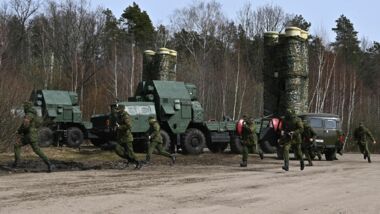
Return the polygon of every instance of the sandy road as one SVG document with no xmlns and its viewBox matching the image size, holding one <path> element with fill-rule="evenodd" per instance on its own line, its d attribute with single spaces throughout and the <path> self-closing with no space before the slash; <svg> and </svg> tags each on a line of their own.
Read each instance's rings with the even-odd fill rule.
<svg viewBox="0 0 380 214">
<path fill-rule="evenodd" d="M 292 161 L 290 172 L 284 172 L 280 169 L 282 162 L 272 158 L 267 158 L 261 161 L 255 156 L 250 156 L 248 168 L 238 167 L 240 157 L 236 155 L 224 155 L 204 154 L 199 157 L 180 156 L 178 164 L 173 167 L 167 166 L 165 160 L 155 156 L 156 163 L 137 171 L 130 168 L 119 170 L 62 171 L 49 174 L 45 173 L 19 173 L 0 176 L 0 213 L 157 213 L 299 213 L 380 213 L 380 155 L 373 155 L 373 163 L 369 164 L 358 154 L 346 154 L 337 161 L 332 162 L 322 161 L 315 161 L 315 166 L 306 168 L 302 173 L 298 167 L 298 161 Z M 200 163 L 215 157 L 224 159 L 220 162 L 212 161 L 205 165 Z M 180 158 L 187 159 L 195 161 L 184 161 Z"/>
</svg>

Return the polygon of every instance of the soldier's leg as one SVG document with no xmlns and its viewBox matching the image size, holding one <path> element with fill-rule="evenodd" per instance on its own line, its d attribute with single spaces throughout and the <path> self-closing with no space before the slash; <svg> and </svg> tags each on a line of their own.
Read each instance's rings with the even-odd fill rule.
<svg viewBox="0 0 380 214">
<path fill-rule="evenodd" d="M 247 166 L 247 162 L 249 150 L 248 145 L 244 143 L 243 145 L 242 143 L 242 162 L 240 164 L 241 167 L 245 167 Z"/>
<path fill-rule="evenodd" d="M 286 142 L 283 146 L 283 154 L 284 162 L 284 166 L 282 166 L 282 170 L 283 169 L 286 171 L 290 170 L 289 169 L 289 151 L 291 146 L 290 142 Z"/>
<path fill-rule="evenodd" d="M 313 166 L 311 155 L 312 153 L 310 152 L 313 152 L 309 149 L 306 149 L 304 153 L 307 160 L 308 160 L 309 166 Z"/>
<path fill-rule="evenodd" d="M 126 153 L 125 148 L 124 150 L 124 146 L 123 146 L 118 143 L 117 143 L 114 150 L 116 154 L 120 157 L 124 159 L 127 159 L 129 163 L 130 160 Z"/>
<path fill-rule="evenodd" d="M 162 144 L 163 143 L 157 143 L 156 148 L 156 149 L 160 155 L 170 158 L 171 158 L 171 154 L 164 150 Z"/>
<path fill-rule="evenodd" d="M 368 146 L 368 142 L 365 142 L 365 146 L 364 147 L 366 148 L 364 148 L 368 161 L 368 163 L 371 163 L 371 159 L 369 150 Z"/>
<path fill-rule="evenodd" d="M 43 161 L 47 166 L 50 166 L 50 162 L 48 158 L 43 152 L 38 145 L 38 143 L 36 142 L 31 142 L 30 144 L 35 154 L 37 154 Z"/>
<path fill-rule="evenodd" d="M 154 142 L 150 142 L 148 147 L 146 157 L 146 161 L 149 162 L 151 158 L 151 156 L 153 152 L 156 147 L 156 145 L 157 143 L 153 141 Z"/>
<path fill-rule="evenodd" d="M 130 159 L 136 161 L 134 162 L 139 162 L 137 161 L 137 157 L 134 152 L 133 147 L 133 141 L 128 141 L 130 142 L 127 142 L 125 146 L 126 152 L 128 156 Z"/>
<path fill-rule="evenodd" d="M 365 160 L 367 157 L 365 150 L 365 147 L 363 143 L 362 142 L 358 142 L 358 146 L 361 153 L 363 154 Z"/>
<path fill-rule="evenodd" d="M 37 154 L 43 161 L 47 166 L 48 167 L 48 171 L 49 173 L 52 172 L 55 167 L 53 164 L 52 165 L 48 158 L 43 152 L 38 145 L 39 144 L 35 141 L 32 141 L 30 144 L 35 154 Z"/>
<path fill-rule="evenodd" d="M 296 143 L 295 146 L 295 153 L 297 153 L 297 155 L 300 159 L 300 169 L 303 170 L 304 168 L 303 153 L 302 155 L 301 143 Z"/>
<path fill-rule="evenodd" d="M 257 154 L 261 157 L 259 158 L 262 159 L 264 158 L 263 153 L 258 143 L 255 142 L 253 146 L 252 145 L 253 149 L 253 153 L 256 154 Z"/>
<path fill-rule="evenodd" d="M 19 165 L 21 154 L 21 148 L 23 145 L 21 142 L 21 140 L 18 140 L 14 145 L 14 158 L 15 158 L 14 160 L 13 167 L 17 167 L 18 163 Z"/>
</svg>

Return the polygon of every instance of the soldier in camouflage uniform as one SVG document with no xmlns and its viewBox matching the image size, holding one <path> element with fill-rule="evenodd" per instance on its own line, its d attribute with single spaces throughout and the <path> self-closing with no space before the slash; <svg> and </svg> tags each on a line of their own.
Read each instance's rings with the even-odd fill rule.
<svg viewBox="0 0 380 214">
<path fill-rule="evenodd" d="M 364 156 L 364 159 L 368 159 L 368 163 L 371 163 L 370 153 L 368 147 L 368 138 L 370 138 L 374 145 L 376 142 L 373 136 L 370 131 L 367 129 L 361 121 L 359 127 L 354 130 L 354 138 L 357 142 L 358 145 L 361 152 Z"/>
<path fill-rule="evenodd" d="M 261 159 L 263 159 L 263 153 L 258 145 L 257 141 L 258 141 L 255 129 L 255 124 L 253 119 L 252 118 L 248 120 L 246 117 L 243 117 L 244 122 L 243 123 L 242 143 L 243 148 L 242 151 L 242 161 L 240 164 L 241 167 L 247 167 L 247 161 L 248 157 L 249 149 L 253 149 L 253 153 L 257 153 L 259 154 Z"/>
<path fill-rule="evenodd" d="M 303 129 L 302 137 L 303 141 L 302 146 L 302 151 L 305 155 L 306 159 L 308 160 L 309 166 L 313 166 L 312 160 L 313 152 L 313 145 L 316 135 L 315 131 L 313 130 L 307 122 L 308 121 L 303 121 L 304 131 Z"/>
<path fill-rule="evenodd" d="M 128 113 L 125 111 L 123 106 L 118 106 L 117 109 L 117 122 L 115 123 L 116 127 L 117 143 L 115 149 L 116 154 L 122 158 L 124 158 L 128 160 L 128 162 L 135 164 L 135 169 L 140 169 L 142 166 L 141 162 L 137 160 L 137 158 L 133 150 L 133 136 L 131 131 L 132 125 L 131 119 Z"/>
<path fill-rule="evenodd" d="M 33 149 L 34 153 L 38 155 L 48 167 L 48 172 L 52 172 L 54 167 L 49 160 L 45 154 L 40 150 L 38 143 L 38 123 L 39 123 L 36 110 L 32 107 L 32 103 L 28 102 L 25 102 L 23 108 L 24 106 L 24 115 L 23 122 L 19 128 L 17 132 L 17 140 L 14 146 L 14 151 L 15 159 L 13 167 L 17 167 L 19 163 L 20 159 L 21 147 L 26 145 L 30 145 Z"/>
<path fill-rule="evenodd" d="M 150 142 L 149 145 L 146 156 L 146 162 L 149 163 L 151 158 L 151 155 L 155 149 L 158 153 L 158 154 L 169 158 L 172 160 L 172 164 L 174 164 L 176 159 L 176 156 L 167 152 L 163 149 L 163 139 L 160 132 L 160 126 L 156 119 L 154 117 L 150 117 L 149 120 L 150 129 L 148 131 L 148 137 Z"/>
<path fill-rule="evenodd" d="M 287 171 L 289 170 L 289 151 L 292 146 L 293 146 L 295 156 L 300 158 L 300 169 L 302 170 L 304 169 L 304 165 L 303 156 L 301 149 L 301 145 L 302 141 L 301 136 L 303 132 L 303 124 L 300 118 L 298 118 L 292 110 L 288 110 L 283 121 L 283 129 L 281 132 L 280 145 L 284 146 L 283 147 L 284 166 L 281 168 Z"/>
</svg>

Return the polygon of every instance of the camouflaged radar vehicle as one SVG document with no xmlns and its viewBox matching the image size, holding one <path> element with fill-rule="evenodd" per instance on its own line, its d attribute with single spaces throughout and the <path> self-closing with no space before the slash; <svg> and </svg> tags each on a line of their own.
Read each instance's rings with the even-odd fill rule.
<svg viewBox="0 0 380 214">
<path fill-rule="evenodd" d="M 38 114 L 42 119 L 42 125 L 39 131 L 39 144 L 44 147 L 52 145 L 62 145 L 64 144 L 70 147 L 79 147 L 87 137 L 87 130 L 91 128 L 91 123 L 87 122 L 83 122 L 80 107 L 78 104 L 78 96 L 75 92 L 55 90 L 37 90 L 33 92 L 30 98 Z"/>
<path fill-rule="evenodd" d="M 146 146 L 147 139 L 145 133 L 149 129 L 148 118 L 154 115 L 158 120 L 161 126 L 161 133 L 163 137 L 165 149 L 173 151 L 176 148 L 186 154 L 200 154 L 206 146 L 213 152 L 223 152 L 231 141 L 231 150 L 240 144 L 239 139 L 235 134 L 235 121 L 205 121 L 204 116 L 204 111 L 200 103 L 197 99 L 197 90 L 195 85 L 177 81 L 151 80 L 142 82 L 139 84 L 134 97 L 129 98 L 127 102 L 120 102 L 116 105 L 124 106 L 126 111 L 131 115 L 132 121 L 132 132 L 134 136 L 134 147 L 138 150 L 143 150 Z M 90 140 L 96 145 L 100 146 L 110 141 L 115 141 L 115 133 L 112 127 L 112 113 L 104 115 L 96 115 L 92 116 L 91 120 L 93 127 L 91 134 L 98 137 Z M 116 104 L 111 105 L 111 112 L 113 112 Z"/>
</svg>

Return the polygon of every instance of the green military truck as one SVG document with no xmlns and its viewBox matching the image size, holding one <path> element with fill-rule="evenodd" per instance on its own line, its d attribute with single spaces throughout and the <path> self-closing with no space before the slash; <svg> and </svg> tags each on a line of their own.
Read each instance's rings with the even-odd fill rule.
<svg viewBox="0 0 380 214">
<path fill-rule="evenodd" d="M 197 99 L 197 90 L 196 85 L 177 81 L 152 80 L 139 83 L 134 97 L 129 98 L 127 102 L 121 102 L 111 105 L 111 113 L 102 115 L 94 115 L 91 119 L 93 126 L 91 133 L 95 138 L 91 139 L 94 145 L 101 146 L 111 141 L 115 141 L 115 134 L 112 123 L 112 114 L 116 105 L 124 106 L 126 111 L 131 115 L 132 121 L 132 132 L 134 136 L 134 147 L 138 150 L 143 150 L 146 146 L 146 133 L 149 128 L 148 119 L 151 116 L 155 116 L 158 120 L 161 126 L 161 133 L 163 137 L 165 149 L 172 150 L 177 149 L 186 154 L 200 154 L 206 146 L 213 152 L 220 152 L 224 151 L 230 142 L 239 144 L 235 132 L 235 121 L 204 121 L 204 111 L 200 103 Z"/>
<path fill-rule="evenodd" d="M 344 142 L 344 138 L 343 133 L 341 128 L 341 124 L 340 117 L 334 114 L 320 113 L 306 113 L 304 114 L 299 114 L 299 117 L 303 120 L 307 121 L 307 122 L 316 133 L 316 139 L 314 145 L 314 150 L 318 151 L 325 155 L 326 160 L 332 161 L 336 159 L 336 154 L 343 149 Z"/>
<path fill-rule="evenodd" d="M 92 128 L 91 123 L 82 121 L 82 115 L 78 101 L 78 97 L 77 93 L 69 91 L 53 90 L 36 90 L 32 92 L 30 99 L 34 106 L 38 114 L 42 119 L 42 124 L 39 130 L 39 145 L 45 147 L 52 145 L 65 145 L 76 148 L 79 147 L 88 136 L 88 130 Z"/>
<path fill-rule="evenodd" d="M 320 153 L 325 155 L 326 160 L 332 160 L 336 159 L 336 153 L 341 152 L 344 144 L 344 138 L 340 123 L 340 117 L 334 114 L 320 113 L 303 113 L 298 115 L 302 120 L 306 121 L 317 134 L 314 144 L 313 150 Z M 264 152 L 269 153 L 277 153 L 278 158 L 282 160 L 282 150 L 278 143 L 279 133 L 281 129 L 281 119 L 274 117 L 268 117 L 266 118 L 261 118 L 260 120 L 261 122 L 259 126 L 259 142 Z"/>
</svg>

